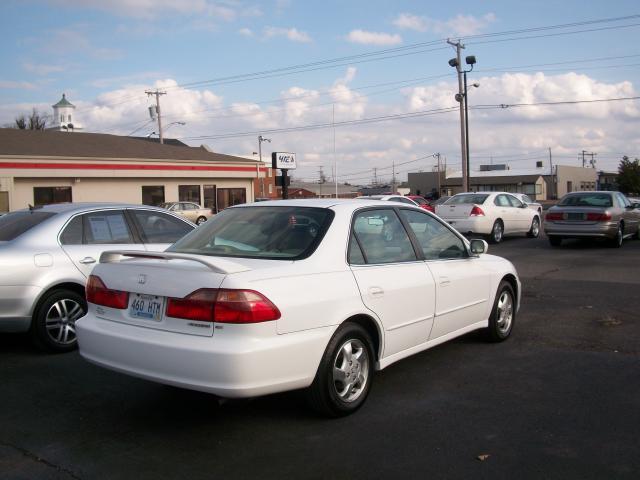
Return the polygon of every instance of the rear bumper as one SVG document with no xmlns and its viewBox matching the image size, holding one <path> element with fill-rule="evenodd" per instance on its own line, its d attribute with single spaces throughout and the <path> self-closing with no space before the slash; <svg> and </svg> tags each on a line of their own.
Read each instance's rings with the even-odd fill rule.
<svg viewBox="0 0 640 480">
<path fill-rule="evenodd" d="M 481 234 L 485 235 L 490 234 L 493 226 L 491 220 L 483 216 L 477 217 L 455 218 L 442 218 L 448 223 L 461 233 L 463 234 L 472 233 Z"/>
<path fill-rule="evenodd" d="M 41 287 L 31 286 L 0 286 L 0 332 L 23 332 L 28 331 L 30 327 L 34 304 L 42 291 Z"/>
<path fill-rule="evenodd" d="M 552 222 L 546 221 L 544 227 L 545 233 L 546 235 L 568 237 L 566 238 L 575 237 L 614 238 L 617 232 L 618 226 L 617 222 L 606 222 L 583 225 L 579 224 L 571 224 L 567 222 Z"/>
<path fill-rule="evenodd" d="M 76 327 L 80 353 L 86 360 L 101 366 L 130 375 L 161 383 L 210 393 L 229 398 L 250 397 L 307 387 L 312 383 L 322 355 L 333 332 L 330 327 L 282 335 L 277 335 L 275 322 L 247 325 L 224 325 L 222 329 L 216 329 L 212 338 L 150 329 L 101 319 L 90 313 L 76 322 Z"/>
</svg>

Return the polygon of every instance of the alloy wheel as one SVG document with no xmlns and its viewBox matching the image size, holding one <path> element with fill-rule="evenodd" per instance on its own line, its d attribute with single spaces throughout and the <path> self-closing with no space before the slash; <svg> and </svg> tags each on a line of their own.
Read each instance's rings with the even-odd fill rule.
<svg viewBox="0 0 640 480">
<path fill-rule="evenodd" d="M 513 317 L 513 300 L 509 292 L 505 290 L 501 294 L 497 304 L 497 314 L 496 325 L 498 330 L 501 335 L 506 335 L 511 328 Z"/>
<path fill-rule="evenodd" d="M 61 345 L 71 345 L 76 342 L 75 321 L 85 314 L 85 312 L 82 306 L 76 301 L 69 299 L 62 299 L 52 304 L 47 313 L 45 319 L 45 325 L 48 336 L 55 343 Z"/>
<path fill-rule="evenodd" d="M 348 403 L 356 401 L 366 389 L 369 377 L 370 361 L 368 351 L 363 342 L 358 339 L 347 339 L 337 351 L 333 363 L 332 379 L 335 392 L 342 401 Z"/>
</svg>

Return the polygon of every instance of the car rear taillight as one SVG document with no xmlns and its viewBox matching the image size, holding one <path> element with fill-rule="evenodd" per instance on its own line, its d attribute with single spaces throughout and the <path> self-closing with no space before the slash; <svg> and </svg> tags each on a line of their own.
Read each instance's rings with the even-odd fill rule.
<svg viewBox="0 0 640 480">
<path fill-rule="evenodd" d="M 240 324 L 245 323 L 257 323 L 280 319 L 281 314 L 278 308 L 261 293 L 251 290 L 240 290 L 222 289 L 218 290 L 208 289 L 200 289 L 181 299 L 177 298 L 169 298 L 167 302 L 166 315 L 172 317 L 211 322 Z"/>
<path fill-rule="evenodd" d="M 563 219 L 563 217 L 561 213 L 555 212 L 548 212 L 545 217 L 545 220 L 548 221 L 558 221 Z"/>
<path fill-rule="evenodd" d="M 603 212 L 605 213 L 587 213 L 586 218 L 587 221 L 610 221 L 612 218 L 611 213 L 607 212 Z"/>
<path fill-rule="evenodd" d="M 100 277 L 94 275 L 90 275 L 86 287 L 86 297 L 88 302 L 98 305 L 119 309 L 126 309 L 128 305 L 129 293 L 124 291 L 108 289 Z"/>
<path fill-rule="evenodd" d="M 217 294 L 217 290 L 213 289 L 200 289 L 183 298 L 169 298 L 167 302 L 166 315 L 171 317 L 201 321 L 213 322 L 213 312 Z"/>
<path fill-rule="evenodd" d="M 485 216 L 485 215 L 484 211 L 479 207 L 480 206 L 474 205 L 469 215 L 470 216 Z"/>
</svg>

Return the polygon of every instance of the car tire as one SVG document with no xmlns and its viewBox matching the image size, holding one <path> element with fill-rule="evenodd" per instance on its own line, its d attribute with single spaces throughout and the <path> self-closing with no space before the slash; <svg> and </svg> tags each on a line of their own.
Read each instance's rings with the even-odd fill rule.
<svg viewBox="0 0 640 480">
<path fill-rule="evenodd" d="M 640 240 L 640 224 L 639 224 L 635 234 L 634 237 L 636 240 Z"/>
<path fill-rule="evenodd" d="M 353 413 L 362 406 L 370 390 L 373 377 L 375 358 L 373 351 L 371 338 L 364 328 L 357 324 L 348 322 L 338 329 L 331 339 L 324 353 L 312 384 L 307 390 L 307 401 L 314 410 L 323 415 L 331 417 L 339 417 Z"/>
<path fill-rule="evenodd" d="M 539 236 L 540 228 L 540 221 L 538 217 L 537 216 L 533 218 L 531 226 L 529 231 L 526 235 L 531 238 L 536 238 Z"/>
<path fill-rule="evenodd" d="M 197 218 L 195 223 L 197 224 L 195 225 L 199 225 L 207 221 L 207 218 L 203 216 L 201 216 Z"/>
<path fill-rule="evenodd" d="M 504 234 L 504 226 L 501 220 L 496 220 L 493 225 L 491 232 L 489 236 L 490 242 L 494 244 L 497 244 L 501 242 Z"/>
<path fill-rule="evenodd" d="M 623 230 L 623 225 L 619 223 L 616 233 L 615 237 L 610 240 L 609 245 L 613 248 L 620 248 L 622 245 L 624 237 Z"/>
<path fill-rule="evenodd" d="M 512 287 L 510 283 L 506 281 L 502 281 L 499 285 L 491 314 L 489 320 L 489 324 L 485 331 L 487 339 L 492 342 L 501 342 L 509 338 L 514 328 L 516 316 L 516 298 Z"/>
<path fill-rule="evenodd" d="M 59 289 L 48 294 L 39 304 L 34 314 L 31 329 L 32 338 L 39 348 L 52 353 L 61 353 L 74 350 L 77 346 L 77 340 L 75 330 L 75 321 L 85 315 L 87 307 L 84 297 L 73 291 L 65 289 Z"/>
<path fill-rule="evenodd" d="M 562 242 L 562 237 L 558 236 L 548 236 L 548 239 L 551 246 L 556 247 L 560 246 Z"/>
</svg>

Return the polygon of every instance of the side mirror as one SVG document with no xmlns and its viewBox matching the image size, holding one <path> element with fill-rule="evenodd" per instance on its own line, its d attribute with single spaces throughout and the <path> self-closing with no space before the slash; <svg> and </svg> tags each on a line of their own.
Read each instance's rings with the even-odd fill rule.
<svg viewBox="0 0 640 480">
<path fill-rule="evenodd" d="M 528 208 L 528 204 L 523 202 L 520 208 Z"/>
<path fill-rule="evenodd" d="M 470 247 L 471 253 L 475 255 L 479 255 L 487 252 L 488 250 L 488 244 L 485 240 L 479 239 L 472 239 L 470 242 Z"/>
</svg>

